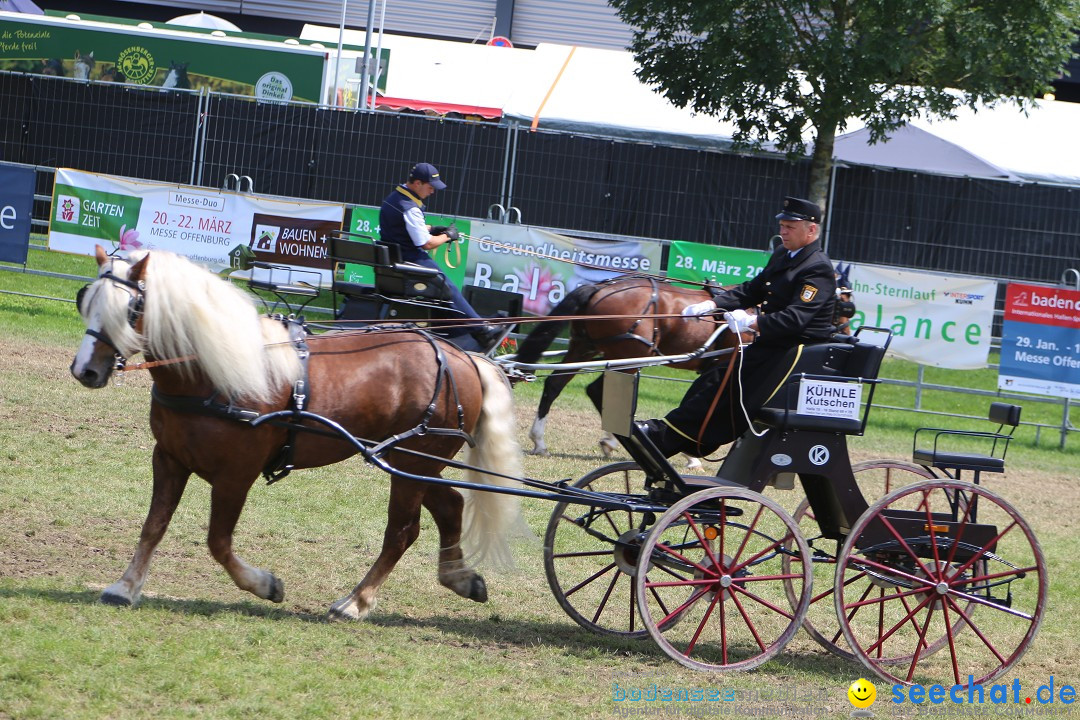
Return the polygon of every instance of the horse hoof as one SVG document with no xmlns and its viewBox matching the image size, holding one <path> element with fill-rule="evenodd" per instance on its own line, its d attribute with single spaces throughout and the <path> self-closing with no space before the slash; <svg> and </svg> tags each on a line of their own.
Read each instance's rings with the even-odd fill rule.
<svg viewBox="0 0 1080 720">
<path fill-rule="evenodd" d="M 606 459 L 610 459 L 613 455 L 616 449 L 615 446 L 604 441 L 600 441 L 599 446 L 603 456 Z"/>
<path fill-rule="evenodd" d="M 327 619 L 331 621 L 355 621 L 364 620 L 375 607 L 376 602 L 373 598 L 370 605 L 362 611 L 351 595 L 332 604 L 328 610 L 327 615 Z"/>
<path fill-rule="evenodd" d="M 482 603 L 488 601 L 488 597 L 485 580 L 479 575 L 474 575 L 472 580 L 468 598 L 474 601 Z"/>
<path fill-rule="evenodd" d="M 271 573 L 270 578 L 270 592 L 266 599 L 275 603 L 281 603 L 284 599 L 284 585 L 282 581 Z"/>
<path fill-rule="evenodd" d="M 125 596 L 110 592 L 107 590 L 102 593 L 99 600 L 102 604 L 117 607 L 131 607 L 133 603 L 130 599 Z"/>
<path fill-rule="evenodd" d="M 534 447 L 532 450 L 528 451 L 528 454 L 536 456 L 548 456 L 548 451 L 546 447 Z"/>
</svg>

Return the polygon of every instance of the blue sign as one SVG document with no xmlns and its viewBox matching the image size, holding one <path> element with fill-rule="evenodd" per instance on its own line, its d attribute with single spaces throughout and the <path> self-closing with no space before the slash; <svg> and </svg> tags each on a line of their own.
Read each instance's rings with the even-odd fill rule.
<svg viewBox="0 0 1080 720">
<path fill-rule="evenodd" d="M 1000 389 L 1080 399 L 1080 291 L 1010 282 L 1007 292 L 998 384 Z"/>
<path fill-rule="evenodd" d="M 25 264 L 27 259 L 31 226 L 31 216 L 34 193 L 35 172 L 33 168 L 7 165 L 0 165 L 0 261 Z"/>
</svg>

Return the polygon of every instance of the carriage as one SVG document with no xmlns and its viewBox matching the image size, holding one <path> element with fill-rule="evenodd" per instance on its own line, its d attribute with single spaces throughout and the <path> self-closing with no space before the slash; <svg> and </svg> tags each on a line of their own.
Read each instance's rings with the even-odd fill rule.
<svg viewBox="0 0 1080 720">
<path fill-rule="evenodd" d="M 493 373 L 494 363 L 461 352 L 416 329 L 358 330 L 311 336 L 284 320 L 254 319 L 254 303 L 234 297 L 235 287 L 163 254 L 150 253 L 131 266 L 98 253 L 99 277 L 78 304 L 89 329 L 71 371 L 85 386 L 102 387 L 119 358 L 140 350 L 148 356 L 155 382 L 151 417 L 158 443 L 154 456 L 154 497 L 135 556 L 121 580 L 105 590 L 101 600 L 119 605 L 136 603 L 152 554 L 192 472 L 212 483 L 210 549 L 240 587 L 277 602 L 284 596 L 281 581 L 233 554 L 232 532 L 247 492 L 261 471 L 273 480 L 291 469 L 324 465 L 358 454 L 391 476 L 391 503 L 383 552 L 362 583 L 330 608 L 331 618 L 360 619 L 374 606 L 374 593 L 417 534 L 420 506 L 430 509 L 441 534 L 439 581 L 464 597 L 483 601 L 488 593 L 462 545 L 462 487 L 481 505 L 471 514 L 488 532 L 481 545 L 507 530 L 512 509 L 504 499 L 540 498 L 554 503 L 544 539 L 544 567 L 554 598 L 575 622 L 593 632 L 630 638 L 651 637 L 668 656 L 692 669 L 720 671 L 750 669 L 778 655 L 803 627 L 828 651 L 856 659 L 877 676 L 894 683 L 939 682 L 963 686 L 990 681 L 1013 666 L 1031 644 L 1046 610 L 1046 561 L 1029 525 L 1009 502 L 982 486 L 982 474 L 1001 472 L 1020 408 L 1002 403 L 991 404 L 992 433 L 927 428 L 916 433 L 912 462 L 887 460 L 851 465 L 846 437 L 864 434 L 890 332 L 869 328 L 835 342 L 794 350 L 784 382 L 736 442 L 715 476 L 682 475 L 660 454 L 634 421 L 637 374 L 625 371 L 649 364 L 733 356 L 740 346 L 715 350 L 722 324 L 694 354 L 605 362 L 604 423 L 633 459 L 596 468 L 577 480 L 547 481 L 525 477 L 519 465 L 495 459 L 508 443 L 509 386 Z M 806 498 L 791 513 L 772 494 L 795 488 L 796 478 Z M 264 374 L 277 380 L 261 388 L 239 384 L 260 379 L 259 354 L 269 354 Z M 465 480 L 440 477 L 446 466 L 465 469 Z M 241 341 L 243 323 L 252 321 L 255 340 Z M 452 459 L 465 444 L 471 446 L 463 462 Z"/>
</svg>

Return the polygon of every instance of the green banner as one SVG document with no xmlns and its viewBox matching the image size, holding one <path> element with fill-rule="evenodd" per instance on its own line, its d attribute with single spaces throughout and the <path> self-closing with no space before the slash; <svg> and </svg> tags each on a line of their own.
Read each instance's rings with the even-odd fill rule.
<svg viewBox="0 0 1080 720">
<path fill-rule="evenodd" d="M 141 197 L 87 189 L 58 183 L 54 189 L 54 209 L 53 226 L 63 232 L 115 244 L 127 230 L 134 230 L 138 223 L 142 202 Z"/>
<path fill-rule="evenodd" d="M 213 91 L 252 96 L 269 101 L 304 100 L 318 102 L 322 95 L 326 52 L 305 47 L 239 38 L 223 38 L 164 29 L 144 30 L 135 27 L 82 25 L 59 18 L 36 16 L 32 18 L 5 21 L 0 27 L 0 69 L 97 80 L 176 88 L 207 88 Z"/>
<path fill-rule="evenodd" d="M 464 285 L 466 262 L 468 254 L 468 244 L 463 237 L 461 241 L 442 245 L 429 253 L 450 280 L 460 288 Z M 379 208 L 362 206 L 352 208 L 350 224 L 350 232 L 368 236 L 375 240 L 380 239 L 379 216 Z M 348 264 L 344 266 L 343 279 L 348 282 L 370 285 L 375 284 L 372 268 L 364 265 Z M 426 220 L 430 226 L 454 224 L 462 235 L 471 236 L 471 220 L 427 213 Z"/>
<path fill-rule="evenodd" d="M 771 254 L 766 252 L 707 245 L 683 241 L 671 242 L 668 261 L 667 272 L 668 278 L 698 283 L 711 280 L 721 285 L 732 285 L 739 284 L 756 276 L 764 267 Z"/>
</svg>

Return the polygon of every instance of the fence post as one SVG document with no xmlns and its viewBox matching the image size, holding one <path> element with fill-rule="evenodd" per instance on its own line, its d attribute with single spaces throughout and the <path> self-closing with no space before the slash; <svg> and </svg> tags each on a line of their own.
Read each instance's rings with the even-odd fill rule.
<svg viewBox="0 0 1080 720">
<path fill-rule="evenodd" d="M 1063 413 L 1059 448 L 1065 450 L 1069 427 L 1069 421 L 1070 399 L 1067 397 L 1063 399 Z"/>
<path fill-rule="evenodd" d="M 925 366 L 919 363 L 917 373 L 916 390 L 914 408 L 916 410 L 921 410 L 921 401 L 924 379 L 924 374 Z"/>
</svg>

